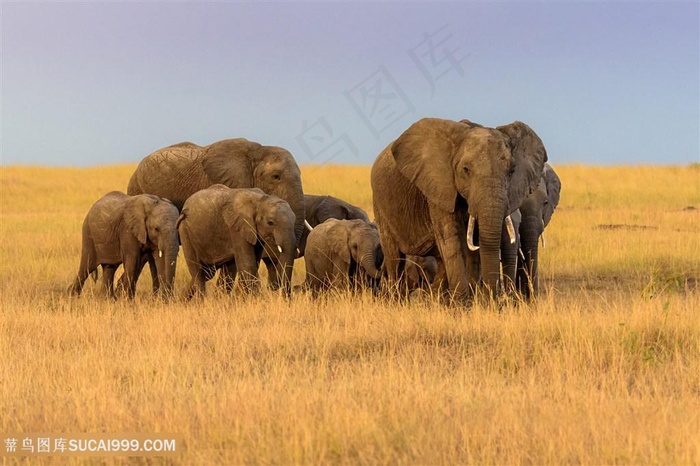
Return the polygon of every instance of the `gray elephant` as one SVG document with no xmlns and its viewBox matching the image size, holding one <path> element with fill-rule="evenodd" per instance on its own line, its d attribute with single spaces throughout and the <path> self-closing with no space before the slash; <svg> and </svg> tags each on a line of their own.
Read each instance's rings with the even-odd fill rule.
<svg viewBox="0 0 700 466">
<path fill-rule="evenodd" d="M 519 246 L 522 252 L 522 258 L 518 262 L 516 281 L 516 287 L 523 297 L 530 300 L 536 297 L 539 292 L 539 241 L 542 240 L 543 248 L 545 243 L 544 236 L 544 230 L 548 225 L 559 202 L 561 189 L 561 182 L 557 174 L 549 164 L 545 164 L 544 170 L 537 188 L 524 200 L 519 209 L 522 216 L 518 231 L 518 238 Z"/>
<path fill-rule="evenodd" d="M 417 289 L 430 290 L 436 279 L 438 271 L 438 263 L 436 258 L 432 256 L 424 256 L 426 257 L 408 255 L 405 257 L 404 276 L 408 294 Z"/>
<path fill-rule="evenodd" d="M 318 195 L 304 194 L 305 203 L 306 227 L 299 245 L 299 257 L 303 256 L 305 252 L 307 238 L 311 229 L 331 218 L 343 220 L 351 220 L 358 219 L 370 224 L 370 218 L 364 210 L 345 201 L 338 198 L 326 195 Z"/>
<path fill-rule="evenodd" d="M 150 193 L 170 199 L 180 210 L 188 198 L 196 192 L 215 184 L 222 184 L 232 188 L 258 188 L 267 193 L 287 201 L 296 217 L 294 228 L 297 242 L 297 246 L 304 230 L 305 208 L 300 170 L 292 155 L 283 148 L 263 145 L 240 138 L 219 141 L 207 146 L 200 146 L 187 142 L 181 143 L 158 150 L 143 159 L 129 181 L 128 194 Z M 271 286 L 276 289 L 281 278 L 275 272 L 282 269 L 271 259 L 265 257 Z"/>
<path fill-rule="evenodd" d="M 500 291 L 501 282 L 499 257 L 504 220 L 508 223 L 511 239 L 516 240 L 508 215 L 521 205 L 523 200 L 537 185 L 547 158 L 544 146 L 534 131 L 521 121 L 494 128 L 488 128 L 463 120 L 459 122 L 432 118 L 417 121 L 380 153 L 372 167 L 371 180 L 375 216 L 379 226 L 389 285 L 400 276 L 404 255 L 434 256 L 442 262 L 449 292 L 457 300 L 467 299 L 481 281 L 487 294 L 494 296 Z"/>
<path fill-rule="evenodd" d="M 88 276 L 97 271 L 97 267 L 101 265 L 103 270 L 102 287 L 111 298 L 115 296 L 113 283 L 115 271 L 122 263 L 124 267 L 123 281 L 127 296 L 133 300 L 136 284 L 141 268 L 146 256 L 152 257 L 154 262 L 162 296 L 169 298 L 172 294 L 179 245 L 178 232 L 176 226 L 179 213 L 175 205 L 168 200 L 152 195 L 129 196 L 121 192 L 114 191 L 107 194 L 93 205 L 86 216 L 82 229 L 82 250 L 78 273 L 70 289 L 71 294 L 79 295 Z"/>
<path fill-rule="evenodd" d="M 351 289 L 369 286 L 376 291 L 380 277 L 383 258 L 380 244 L 379 233 L 376 226 L 359 219 L 353 220 L 329 219 L 316 227 L 309 233 L 305 257 L 306 267 L 306 284 L 314 294 L 330 288 Z"/>
<path fill-rule="evenodd" d="M 263 252 L 273 259 L 280 269 L 281 285 L 286 295 L 290 294 L 293 262 L 296 255 L 295 215 L 287 202 L 275 196 L 269 195 L 256 188 L 234 189 L 219 184 L 199 191 L 186 200 L 177 223 L 191 279 L 186 296 L 188 300 L 197 292 L 203 297 L 205 290 L 205 282 L 213 277 L 217 269 L 221 269 L 229 292 L 237 273 L 245 292 L 256 291 L 259 287 L 258 268 Z"/>
</svg>

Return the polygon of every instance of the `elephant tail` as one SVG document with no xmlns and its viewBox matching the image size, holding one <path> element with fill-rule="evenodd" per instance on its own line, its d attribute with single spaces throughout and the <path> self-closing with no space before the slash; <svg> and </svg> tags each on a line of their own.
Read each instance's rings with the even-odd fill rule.
<svg viewBox="0 0 700 466">
<path fill-rule="evenodd" d="M 176 229 L 179 229 L 179 227 L 182 221 L 186 218 L 186 213 L 184 209 L 181 214 L 178 218 L 176 222 Z"/>
</svg>

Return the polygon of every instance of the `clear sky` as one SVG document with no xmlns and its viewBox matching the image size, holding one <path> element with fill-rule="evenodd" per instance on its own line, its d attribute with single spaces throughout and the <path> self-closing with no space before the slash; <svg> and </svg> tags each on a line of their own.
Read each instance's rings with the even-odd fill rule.
<svg viewBox="0 0 700 466">
<path fill-rule="evenodd" d="M 543 139 L 552 163 L 614 164 L 687 164 L 700 161 L 700 11 L 698 1 L 682 3 L 533 2 L 467 3 L 89 3 L 2 3 L 2 164 L 91 165 L 135 162 L 158 148 L 186 140 L 204 145 L 224 138 L 241 137 L 290 149 L 300 164 L 327 163 L 371 164 L 378 153 L 412 123 L 422 117 L 465 118 L 491 127 L 520 120 L 530 125 Z"/>
</svg>

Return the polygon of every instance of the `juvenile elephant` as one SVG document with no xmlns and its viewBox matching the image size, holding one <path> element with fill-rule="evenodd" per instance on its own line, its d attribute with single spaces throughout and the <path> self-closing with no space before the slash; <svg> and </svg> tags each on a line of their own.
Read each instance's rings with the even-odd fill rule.
<svg viewBox="0 0 700 466">
<path fill-rule="evenodd" d="M 154 262 L 162 295 L 167 298 L 172 295 L 179 244 L 178 233 L 176 226 L 179 213 L 174 204 L 168 200 L 152 195 L 143 195 L 129 196 L 121 192 L 114 191 L 107 194 L 95 203 L 89 211 L 83 223 L 82 232 L 82 250 L 78 273 L 70 289 L 71 295 L 79 295 L 88 276 L 96 271 L 100 264 L 103 270 L 102 287 L 110 297 L 114 297 L 113 275 L 120 264 L 124 265 L 124 286 L 129 298 L 133 299 L 141 265 L 149 255 Z"/>
<path fill-rule="evenodd" d="M 500 291 L 500 249 L 504 222 L 510 227 L 509 214 L 517 209 L 525 198 L 537 185 L 547 158 L 544 146 L 534 131 L 521 121 L 490 129 L 464 119 L 460 122 L 433 118 L 427 118 L 417 121 L 380 153 L 372 167 L 371 182 L 375 217 L 380 230 L 389 287 L 401 275 L 404 255 L 434 256 L 442 262 L 448 289 L 457 300 L 466 299 L 480 282 L 488 294 L 495 295 Z M 511 231 L 511 240 L 515 240 L 513 228 L 507 228 Z"/>
<path fill-rule="evenodd" d="M 407 290 L 409 292 L 419 289 L 430 289 L 436 278 L 438 270 L 438 264 L 436 258 L 432 256 L 428 256 L 424 257 L 407 255 L 405 259 L 404 273 Z"/>
<path fill-rule="evenodd" d="M 215 184 L 222 184 L 232 188 L 258 188 L 265 192 L 288 202 L 296 218 L 294 226 L 297 247 L 304 230 L 305 208 L 300 169 L 291 153 L 281 147 L 267 146 L 241 138 L 218 141 L 207 146 L 201 146 L 188 142 L 181 143 L 158 150 L 143 159 L 130 179 L 127 192 L 131 195 L 145 193 L 153 194 L 171 199 L 178 209 L 182 209 L 184 203 L 194 193 Z M 276 289 L 281 279 L 275 272 L 284 269 L 275 264 L 273 259 L 263 258 L 268 269 L 270 285 Z"/>
<path fill-rule="evenodd" d="M 345 220 L 329 219 L 315 228 L 309 233 L 305 258 L 306 264 L 306 282 L 314 294 L 331 287 L 344 289 L 362 286 L 370 286 L 376 290 L 381 271 L 381 266 L 383 259 L 377 227 L 362 220 Z"/>
<path fill-rule="evenodd" d="M 263 252 L 273 259 L 280 269 L 281 285 L 286 294 L 290 295 L 293 262 L 296 255 L 295 215 L 287 202 L 275 196 L 269 195 L 256 188 L 234 189 L 218 184 L 193 194 L 185 203 L 177 223 L 191 278 L 186 297 L 188 299 L 197 292 L 204 296 L 205 282 L 213 277 L 217 269 L 221 268 L 229 292 L 238 273 L 244 289 L 249 292 L 259 289 L 258 268 Z"/>
<path fill-rule="evenodd" d="M 522 217 L 518 231 L 518 240 L 522 253 L 522 258 L 518 261 L 516 282 L 517 290 L 527 299 L 532 299 L 539 294 L 539 276 L 538 272 L 539 252 L 539 239 L 545 246 L 544 230 L 549 223 L 553 214 L 559 203 L 561 188 L 561 182 L 557 174 L 549 164 L 546 164 L 538 186 L 523 202 L 519 209 Z"/>
<path fill-rule="evenodd" d="M 311 228 L 315 227 L 329 219 L 351 220 L 358 219 L 370 224 L 370 218 L 364 210 L 345 201 L 335 197 L 324 195 L 318 195 L 304 194 L 307 229 L 304 230 L 299 246 L 299 257 L 303 256 L 305 252 L 307 238 Z"/>
</svg>

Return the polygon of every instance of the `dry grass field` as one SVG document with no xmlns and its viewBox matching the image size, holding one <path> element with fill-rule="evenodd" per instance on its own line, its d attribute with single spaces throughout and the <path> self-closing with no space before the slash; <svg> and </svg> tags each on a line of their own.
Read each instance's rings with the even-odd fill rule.
<svg viewBox="0 0 700 466">
<path fill-rule="evenodd" d="M 81 222 L 92 203 L 109 190 L 124 190 L 135 165 L 78 169 L 1 167 L 0 272 L 0 432 L 98 433 L 163 432 L 179 434 L 186 444 L 173 458 L 70 458 L 64 463 L 288 464 L 700 464 L 700 165 L 685 167 L 556 167 L 563 183 L 562 199 L 549 228 L 541 266 L 543 293 L 538 304 L 465 309 L 443 307 L 427 299 L 392 304 L 368 296 L 333 296 L 317 301 L 299 293 L 289 302 L 268 293 L 248 300 L 220 295 L 211 284 L 205 302 L 163 304 L 149 296 L 150 279 L 143 276 L 135 302 L 112 302 L 100 296 L 91 280 L 80 298 L 70 299 L 65 292 L 79 266 Z M 303 167 L 305 191 L 332 194 L 371 210 L 368 167 Z M 188 277 L 181 259 L 175 286 L 182 292 Z M 303 261 L 298 261 L 294 282 L 303 281 Z M 27 464 L 49 460 L 32 457 Z"/>
</svg>

